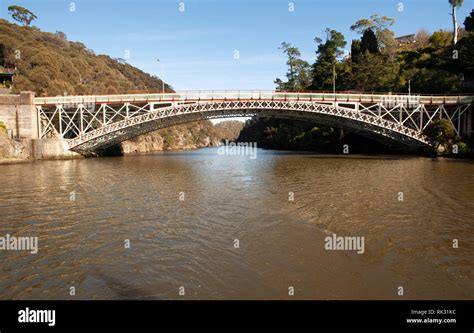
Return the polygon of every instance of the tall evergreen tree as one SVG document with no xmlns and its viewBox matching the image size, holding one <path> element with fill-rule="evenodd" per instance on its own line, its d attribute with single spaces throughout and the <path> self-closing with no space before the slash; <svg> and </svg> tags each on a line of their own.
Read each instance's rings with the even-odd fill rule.
<svg viewBox="0 0 474 333">
<path fill-rule="evenodd" d="M 332 89 L 334 77 L 334 68 L 338 69 L 339 65 L 338 58 L 343 55 L 346 42 L 342 33 L 328 28 L 326 31 L 326 40 L 323 44 L 321 38 L 315 38 L 315 41 L 319 44 L 316 52 L 317 56 L 317 60 L 312 67 L 312 80 L 311 89 L 316 90 L 320 90 L 322 89 L 327 90 Z"/>
<path fill-rule="evenodd" d="M 464 22 L 465 28 L 465 30 L 470 32 L 474 32 L 474 11 L 473 9 L 468 17 L 467 16 Z"/>
<path fill-rule="evenodd" d="M 351 47 L 351 59 L 353 63 L 355 63 L 359 62 L 362 53 L 361 50 L 361 41 L 357 39 L 356 40 L 352 40 Z"/>
<path fill-rule="evenodd" d="M 387 49 L 391 50 L 395 43 L 394 32 L 388 28 L 395 23 L 395 19 L 385 16 L 379 17 L 378 14 L 374 14 L 368 19 L 361 19 L 356 22 L 350 28 L 354 31 L 359 32 L 357 33 L 362 34 L 368 29 L 373 30 L 377 37 L 379 44 L 379 49 Z"/>
<path fill-rule="evenodd" d="M 372 29 L 369 28 L 364 31 L 361 41 L 360 46 L 361 53 L 365 53 L 367 51 L 374 54 L 379 53 L 378 40 L 375 34 Z"/>
<path fill-rule="evenodd" d="M 298 48 L 294 47 L 289 43 L 283 42 L 279 48 L 287 57 L 288 72 L 286 73 L 287 79 L 286 83 L 278 77 L 274 82 L 277 86 L 277 90 L 303 90 L 307 88 L 310 82 L 310 66 L 308 62 L 304 60 L 300 59 L 301 54 Z"/>
</svg>

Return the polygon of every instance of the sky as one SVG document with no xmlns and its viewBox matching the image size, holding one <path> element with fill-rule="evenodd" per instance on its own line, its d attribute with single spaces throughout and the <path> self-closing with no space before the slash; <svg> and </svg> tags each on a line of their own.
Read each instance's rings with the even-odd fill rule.
<svg viewBox="0 0 474 333">
<path fill-rule="evenodd" d="M 18 5 L 28 8 L 39 17 L 32 23 L 42 30 L 52 32 L 63 31 L 69 40 L 81 42 L 98 54 L 105 54 L 118 58 L 125 58 L 127 62 L 151 74 L 161 77 L 176 90 L 240 90 L 258 89 L 273 90 L 275 77 L 285 79 L 286 59 L 278 48 L 282 41 L 288 42 L 300 49 L 303 58 L 313 64 L 315 57 L 315 36 L 324 37 L 324 30 L 329 27 L 343 33 L 350 49 L 350 40 L 360 37 L 350 30 L 350 26 L 359 19 L 369 17 L 375 13 L 395 18 L 396 22 L 392 28 L 397 36 L 414 33 L 422 28 L 431 32 L 442 29 L 452 29 L 449 0 L 271 0 L 78 0 L 74 1 L 54 0 L 0 0 L 0 18 L 12 20 L 6 9 L 11 5 Z M 474 0 L 465 0 L 458 13 L 461 24 L 474 7 Z"/>
</svg>

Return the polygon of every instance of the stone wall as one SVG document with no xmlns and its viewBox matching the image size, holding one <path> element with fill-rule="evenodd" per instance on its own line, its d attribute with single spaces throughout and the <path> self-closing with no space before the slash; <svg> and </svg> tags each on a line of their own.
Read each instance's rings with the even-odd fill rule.
<svg viewBox="0 0 474 333">
<path fill-rule="evenodd" d="M 34 92 L 22 92 L 18 95 L 9 94 L 5 95 L 0 95 L 0 119 L 7 127 L 9 137 L 15 139 L 38 139 L 39 137 L 38 129 L 37 112 L 34 105 Z"/>
<path fill-rule="evenodd" d="M 57 138 L 48 138 L 40 139 L 39 136 L 37 113 L 34 103 L 34 92 L 22 92 L 18 95 L 8 94 L 4 95 L 0 95 L 0 120 L 6 125 L 8 138 L 3 138 L 3 148 L 0 152 L 0 158 L 44 159 L 71 158 L 80 157 L 79 154 L 69 151 L 68 146 L 65 140 Z"/>
<path fill-rule="evenodd" d="M 37 139 L 29 140 L 28 147 L 29 152 L 31 157 L 35 159 L 60 159 L 79 158 L 83 157 L 80 154 L 70 151 L 66 140 L 55 138 L 46 138 L 42 139 Z"/>
</svg>

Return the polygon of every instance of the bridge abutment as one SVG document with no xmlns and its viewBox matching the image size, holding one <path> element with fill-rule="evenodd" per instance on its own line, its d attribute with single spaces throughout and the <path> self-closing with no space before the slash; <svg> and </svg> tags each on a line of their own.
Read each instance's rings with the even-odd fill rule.
<svg viewBox="0 0 474 333">
<path fill-rule="evenodd" d="M 36 108 L 34 102 L 34 98 L 35 94 L 32 92 L 22 92 L 17 95 L 12 94 L 0 95 L 0 120 L 6 125 L 9 137 L 16 140 L 27 139 L 39 139 L 38 122 L 38 118 Z"/>
<path fill-rule="evenodd" d="M 11 157 L 42 159 L 68 158 L 77 157 L 81 155 L 70 151 L 66 140 L 58 138 L 40 138 L 40 131 L 38 113 L 34 101 L 35 96 L 34 92 L 25 91 L 18 94 L 12 94 L 0 95 L 0 120 L 6 127 L 8 137 L 11 141 L 15 151 Z"/>
<path fill-rule="evenodd" d="M 69 150 L 68 144 L 66 140 L 58 138 L 45 138 L 41 139 L 35 139 L 30 141 L 29 151 L 30 151 L 32 157 L 36 159 L 63 159 L 78 158 L 82 158 L 83 156 L 75 152 Z"/>
</svg>

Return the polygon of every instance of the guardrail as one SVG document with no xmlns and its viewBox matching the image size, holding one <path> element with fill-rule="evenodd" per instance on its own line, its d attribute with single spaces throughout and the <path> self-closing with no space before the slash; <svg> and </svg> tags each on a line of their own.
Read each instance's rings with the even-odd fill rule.
<svg viewBox="0 0 474 333">
<path fill-rule="evenodd" d="M 88 103 L 101 104 L 112 104 L 154 102 L 176 102 L 191 101 L 255 99 L 276 100 L 315 101 L 342 102 L 376 103 L 383 102 L 397 102 L 431 104 L 469 104 L 473 102 L 474 96 L 470 95 L 414 95 L 400 94 L 342 93 L 296 92 L 287 92 L 260 90 L 239 90 L 235 91 L 217 90 L 211 90 L 207 91 L 179 91 L 175 93 L 155 94 L 133 94 L 111 95 L 75 96 L 36 97 L 33 102 L 38 105 L 90 104 Z"/>
</svg>

